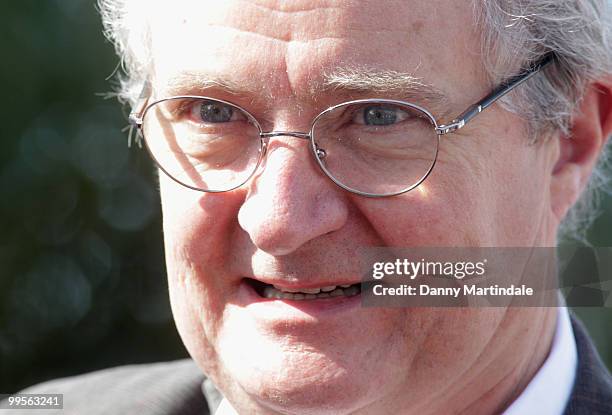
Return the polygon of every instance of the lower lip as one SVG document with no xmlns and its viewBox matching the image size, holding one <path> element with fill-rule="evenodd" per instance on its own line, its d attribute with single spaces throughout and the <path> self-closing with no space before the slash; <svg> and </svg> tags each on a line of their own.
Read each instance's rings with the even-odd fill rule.
<svg viewBox="0 0 612 415">
<path fill-rule="evenodd" d="M 345 296 L 308 300 L 298 300 L 267 298 L 261 297 L 250 284 L 244 281 L 240 284 L 238 296 L 240 303 L 251 312 L 264 315 L 268 318 L 279 318 L 283 319 L 302 318 L 328 318 L 351 311 L 361 306 L 361 295 Z"/>
</svg>

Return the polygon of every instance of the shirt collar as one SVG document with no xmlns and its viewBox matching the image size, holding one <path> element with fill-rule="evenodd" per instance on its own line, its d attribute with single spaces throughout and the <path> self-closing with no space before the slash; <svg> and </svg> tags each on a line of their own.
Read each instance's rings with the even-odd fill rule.
<svg viewBox="0 0 612 415">
<path fill-rule="evenodd" d="M 226 398 L 225 399 L 224 397 L 219 406 L 215 412 L 215 415 L 238 415 L 237 411 L 234 409 Z"/>
<path fill-rule="evenodd" d="M 550 415 L 559 415 L 563 414 L 570 398 L 576 375 L 578 359 L 576 345 L 568 310 L 565 306 L 558 308 L 556 330 L 548 357 L 518 398 L 507 408 L 503 415 L 522 415 L 527 414 Z"/>
</svg>

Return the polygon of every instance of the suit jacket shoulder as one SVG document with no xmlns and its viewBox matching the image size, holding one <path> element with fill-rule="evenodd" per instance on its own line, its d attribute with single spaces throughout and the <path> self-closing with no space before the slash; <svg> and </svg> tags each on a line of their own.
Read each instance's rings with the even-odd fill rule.
<svg viewBox="0 0 612 415">
<path fill-rule="evenodd" d="M 591 340 L 583 324 L 572 314 L 572 325 L 576 342 L 578 357 L 578 366 L 574 386 L 564 415 L 608 415 L 612 414 L 612 377 L 600 357 Z"/>
<path fill-rule="evenodd" d="M 81 375 L 42 383 L 23 390 L 21 393 L 63 393 L 63 410 L 27 410 L 27 414 L 54 415 L 100 415 L 104 414 L 131 415 L 207 415 L 209 411 L 202 389 L 205 376 L 191 359 L 170 362 L 122 366 Z M 21 415 L 24 410 L 14 410 L 9 412 L 1 411 L 3 413 Z"/>
</svg>

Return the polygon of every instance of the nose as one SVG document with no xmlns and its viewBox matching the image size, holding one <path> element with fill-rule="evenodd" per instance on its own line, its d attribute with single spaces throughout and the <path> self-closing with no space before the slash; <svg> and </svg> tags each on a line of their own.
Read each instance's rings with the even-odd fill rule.
<svg viewBox="0 0 612 415">
<path fill-rule="evenodd" d="M 239 210 L 238 219 L 241 228 L 249 234 L 251 240 L 256 247 L 274 256 L 288 255 L 307 243 L 325 234 L 339 230 L 345 223 L 348 217 L 347 198 L 343 191 L 324 175 L 317 165 L 309 149 L 309 142 L 304 137 L 289 133 L 270 135 L 265 163 L 263 167 L 250 182 L 245 200 Z"/>
</svg>

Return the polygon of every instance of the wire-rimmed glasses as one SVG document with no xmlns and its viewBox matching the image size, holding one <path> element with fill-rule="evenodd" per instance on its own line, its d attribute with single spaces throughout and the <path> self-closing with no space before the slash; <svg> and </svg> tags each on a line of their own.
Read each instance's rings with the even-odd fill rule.
<svg viewBox="0 0 612 415">
<path fill-rule="evenodd" d="M 323 172 L 337 185 L 353 193 L 371 197 L 393 196 L 410 191 L 422 183 L 432 171 L 437 159 L 440 137 L 461 128 L 475 116 L 513 89 L 531 77 L 552 61 L 552 56 L 546 55 L 543 59 L 518 75 L 506 81 L 477 103 L 471 106 L 449 124 L 439 124 L 431 113 L 421 106 L 408 102 L 386 99 L 362 99 L 345 102 L 326 109 L 314 118 L 308 132 L 276 131 L 265 132 L 252 113 L 231 102 L 204 96 L 176 96 L 149 102 L 147 87 L 129 118 L 139 130 L 151 155 L 161 170 L 178 183 L 195 190 L 207 192 L 221 192 L 233 190 L 245 184 L 255 173 L 265 158 L 270 138 L 278 136 L 289 136 L 309 141 L 312 154 Z"/>
</svg>

